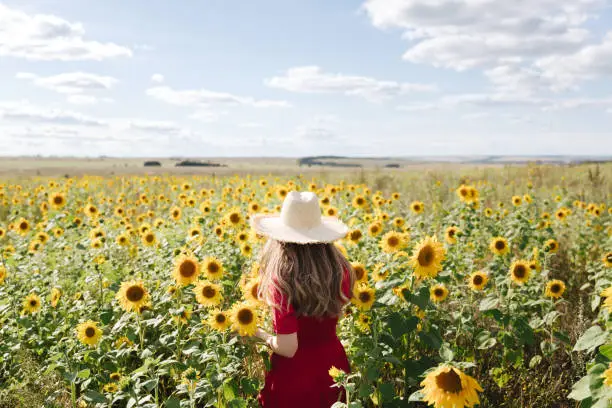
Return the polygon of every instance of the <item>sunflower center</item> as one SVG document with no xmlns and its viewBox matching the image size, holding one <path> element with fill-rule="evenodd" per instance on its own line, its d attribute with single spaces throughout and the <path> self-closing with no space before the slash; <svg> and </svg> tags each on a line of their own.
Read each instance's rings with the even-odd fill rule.
<svg viewBox="0 0 612 408">
<path fill-rule="evenodd" d="M 359 205 L 363 205 L 364 203 L 364 199 L 360 197 L 358 199 L 357 197 L 356 203 Z"/>
<path fill-rule="evenodd" d="M 208 264 L 207 269 L 210 273 L 214 274 L 218 272 L 220 268 L 218 264 L 214 262 L 212 262 Z"/>
<path fill-rule="evenodd" d="M 483 277 L 479 275 L 477 275 L 473 277 L 473 284 L 476 285 L 481 285 L 483 282 Z"/>
<path fill-rule="evenodd" d="M 356 276 L 357 280 L 361 280 L 364 277 L 365 273 L 365 269 L 360 266 L 356 267 L 354 269 Z"/>
<path fill-rule="evenodd" d="M 608 254 L 607 254 L 606 258 L 607 262 L 612 263 L 612 253 Z"/>
<path fill-rule="evenodd" d="M 239 214 L 235 213 L 232 213 L 229 217 L 230 222 L 234 224 L 236 224 L 240 222 L 240 218 Z"/>
<path fill-rule="evenodd" d="M 350 236 L 352 240 L 356 240 L 360 239 L 362 235 L 361 232 L 362 231 L 356 230 L 352 232 Z"/>
<path fill-rule="evenodd" d="M 196 266 L 193 261 L 186 261 L 182 262 L 179 268 L 179 272 L 182 277 L 188 278 L 194 276 L 196 272 Z"/>
<path fill-rule="evenodd" d="M 134 302 L 139 302 L 143 298 L 145 293 L 143 289 L 139 286 L 133 285 L 135 286 L 130 286 L 126 291 L 126 297 L 129 301 Z"/>
<path fill-rule="evenodd" d="M 416 211 L 420 211 L 420 205 L 414 205 L 414 210 Z"/>
<path fill-rule="evenodd" d="M 202 290 L 202 294 L 205 298 L 209 298 L 209 299 L 213 298 L 216 294 L 216 290 L 213 287 L 209 286 L 204 286 Z"/>
<path fill-rule="evenodd" d="M 371 297 L 370 293 L 366 292 L 360 292 L 358 296 L 359 300 L 363 303 L 367 303 L 370 301 Z"/>
<path fill-rule="evenodd" d="M 514 275 L 518 278 L 524 278 L 526 274 L 526 268 L 523 266 L 525 265 L 517 265 L 514 269 Z"/>
<path fill-rule="evenodd" d="M 549 244 L 550 249 L 553 250 L 556 248 L 556 243 L 552 242 Z"/>
<path fill-rule="evenodd" d="M 497 240 L 494 245 L 497 250 L 503 250 L 505 247 L 505 242 L 501 240 Z"/>
<path fill-rule="evenodd" d="M 220 324 L 221 324 L 225 323 L 226 319 L 225 315 L 221 313 L 220 313 L 215 316 L 215 321 Z"/>
<path fill-rule="evenodd" d="M 394 236 L 392 236 L 388 238 L 387 241 L 388 246 L 392 247 L 396 247 L 398 246 L 400 241 L 398 237 Z"/>
<path fill-rule="evenodd" d="M 449 230 L 448 233 L 449 237 L 452 237 L 450 238 L 454 237 L 455 233 L 455 230 L 453 229 Z"/>
<path fill-rule="evenodd" d="M 434 295 L 437 297 L 442 297 L 444 294 L 444 290 L 440 288 L 436 288 L 434 291 Z"/>
<path fill-rule="evenodd" d="M 23 222 L 19 224 L 19 228 L 22 230 L 26 230 L 28 228 L 28 224 L 25 222 Z"/>
<path fill-rule="evenodd" d="M 93 327 L 87 327 L 85 331 L 85 335 L 90 338 L 95 336 L 96 331 L 95 330 Z"/>
<path fill-rule="evenodd" d="M 53 200 L 54 204 L 57 204 L 58 205 L 63 203 L 63 198 L 60 196 L 55 196 Z"/>
<path fill-rule="evenodd" d="M 237 317 L 237 319 L 241 325 L 247 325 L 252 323 L 254 319 L 253 313 L 251 310 L 247 309 L 242 309 L 238 312 Z"/>
<path fill-rule="evenodd" d="M 550 289 L 552 293 L 559 293 L 561 290 L 561 285 L 557 284 L 553 284 Z"/>
<path fill-rule="evenodd" d="M 258 291 L 259 285 L 257 282 L 251 289 L 251 294 L 254 298 L 258 298 Z"/>
<path fill-rule="evenodd" d="M 462 391 L 462 387 L 461 380 L 460 376 L 453 370 L 455 369 L 450 369 L 450 371 L 441 373 L 436 376 L 436 385 L 441 389 L 449 393 L 458 393 Z"/>
<path fill-rule="evenodd" d="M 418 256 L 418 261 L 421 266 L 426 267 L 430 265 L 433 262 L 434 258 L 434 252 L 433 248 L 429 245 L 427 245 L 420 250 Z"/>
<path fill-rule="evenodd" d="M 37 305 L 37 301 L 33 299 L 29 301 L 30 306 L 34 307 L 35 306 Z"/>
<path fill-rule="evenodd" d="M 155 237 L 154 236 L 153 234 L 147 234 L 145 240 L 149 243 L 153 242 Z"/>
<path fill-rule="evenodd" d="M 469 194 L 468 190 L 463 188 L 463 189 L 460 190 L 460 192 L 461 196 L 465 197 Z"/>
</svg>

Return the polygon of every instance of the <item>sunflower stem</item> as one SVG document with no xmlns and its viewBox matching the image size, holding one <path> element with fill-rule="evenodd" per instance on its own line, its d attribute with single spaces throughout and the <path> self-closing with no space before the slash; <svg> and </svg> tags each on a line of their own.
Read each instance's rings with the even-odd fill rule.
<svg viewBox="0 0 612 408">
<path fill-rule="evenodd" d="M 137 316 L 138 328 L 140 344 L 140 349 L 143 350 L 144 348 L 144 334 L 142 326 L 141 317 L 140 313 L 138 312 L 137 311 Z"/>
</svg>

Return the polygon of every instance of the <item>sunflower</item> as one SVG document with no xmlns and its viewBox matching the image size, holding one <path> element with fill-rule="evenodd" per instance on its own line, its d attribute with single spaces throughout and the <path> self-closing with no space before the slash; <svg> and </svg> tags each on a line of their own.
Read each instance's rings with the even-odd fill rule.
<svg viewBox="0 0 612 408">
<path fill-rule="evenodd" d="M 363 236 L 361 230 L 357 229 L 353 229 L 348 232 L 347 237 L 347 238 L 351 243 L 356 244 L 360 241 Z"/>
<path fill-rule="evenodd" d="M 445 234 L 445 239 L 448 244 L 456 244 L 457 242 L 457 235 L 461 233 L 461 231 L 458 227 L 454 226 L 451 226 L 446 229 Z"/>
<path fill-rule="evenodd" d="M 241 302 L 234 305 L 231 311 L 232 320 L 234 329 L 238 331 L 240 336 L 252 336 L 256 331 L 259 319 L 257 311 L 253 304 L 249 302 Z"/>
<path fill-rule="evenodd" d="M 324 209 L 324 214 L 327 216 L 332 217 L 336 217 L 338 214 L 338 209 L 332 206 L 330 206 Z"/>
<path fill-rule="evenodd" d="M 118 385 L 115 383 L 108 383 L 103 386 L 103 391 L 107 393 L 116 393 L 119 389 Z"/>
<path fill-rule="evenodd" d="M 367 205 L 367 201 L 365 197 L 361 195 L 357 195 L 353 198 L 352 203 L 353 207 L 357 209 L 362 209 L 366 207 Z"/>
<path fill-rule="evenodd" d="M 373 237 L 378 235 L 380 234 L 382 230 L 382 225 L 379 223 L 381 222 L 374 222 L 368 226 L 368 234 Z"/>
<path fill-rule="evenodd" d="M 605 266 L 609 268 L 612 268 L 612 252 L 608 252 L 603 256 L 602 260 Z"/>
<path fill-rule="evenodd" d="M 225 331 L 229 327 L 231 323 L 230 318 L 226 312 L 217 309 L 213 309 L 210 313 L 207 320 L 208 325 L 209 325 L 214 329 L 221 332 Z"/>
<path fill-rule="evenodd" d="M 400 248 L 404 246 L 405 242 L 404 240 L 405 238 L 404 234 L 399 233 L 394 231 L 389 231 L 381 238 L 380 245 L 384 253 L 393 253 L 397 252 Z"/>
<path fill-rule="evenodd" d="M 557 241 L 553 239 L 547 240 L 544 246 L 545 250 L 546 250 L 551 253 L 555 253 L 558 251 L 559 247 L 559 245 Z"/>
<path fill-rule="evenodd" d="M 447 298 L 449 292 L 447 288 L 442 284 L 436 284 L 430 288 L 430 298 L 433 302 L 438 303 L 442 302 L 443 301 Z"/>
<path fill-rule="evenodd" d="M 481 290 L 487 285 L 488 281 L 488 276 L 486 273 L 479 271 L 472 273 L 469 278 L 469 284 L 470 288 L 475 291 L 479 291 Z"/>
<path fill-rule="evenodd" d="M 29 221 L 23 218 L 21 218 L 17 221 L 16 226 L 16 231 L 21 235 L 25 235 L 29 232 L 31 227 Z"/>
<path fill-rule="evenodd" d="M 1 265 L 0 266 L 0 284 L 3 284 L 5 280 L 7 275 L 7 271 L 5 267 Z"/>
<path fill-rule="evenodd" d="M 555 217 L 556 217 L 558 221 L 565 221 L 567 216 L 567 212 L 562 209 L 560 209 L 555 212 Z"/>
<path fill-rule="evenodd" d="M 110 380 L 116 382 L 121 380 L 121 374 L 118 372 L 114 372 L 109 375 Z"/>
<path fill-rule="evenodd" d="M 563 294 L 566 288 L 565 284 L 563 281 L 559 280 L 552 280 L 546 283 L 545 297 L 550 297 L 556 299 L 560 298 Z"/>
<path fill-rule="evenodd" d="M 52 289 L 50 295 L 50 303 L 53 308 L 57 307 L 59 301 L 61 297 L 61 291 L 59 288 L 55 287 L 53 288 Z"/>
<path fill-rule="evenodd" d="M 55 210 L 60 209 L 64 207 L 66 203 L 66 199 L 64 195 L 61 193 L 57 192 L 52 194 L 49 197 L 49 203 Z"/>
<path fill-rule="evenodd" d="M 382 281 L 387 278 L 389 274 L 389 270 L 388 268 L 384 268 L 385 264 L 383 263 L 377 263 L 374 268 L 373 271 L 372 276 L 374 281 L 377 282 Z"/>
<path fill-rule="evenodd" d="M 368 333 L 370 332 L 370 326 L 372 321 L 371 317 L 365 314 L 361 313 L 360 313 L 355 321 L 355 325 L 359 328 L 359 330 L 363 332 Z"/>
<path fill-rule="evenodd" d="M 610 362 L 607 369 L 605 370 L 601 376 L 601 378 L 604 378 L 604 384 L 609 387 L 612 387 L 612 362 Z"/>
<path fill-rule="evenodd" d="M 522 197 L 520 196 L 513 196 L 512 199 L 512 204 L 517 207 L 518 206 L 520 206 L 522 202 Z"/>
<path fill-rule="evenodd" d="M 364 264 L 356 262 L 352 262 L 351 265 L 355 273 L 355 278 L 356 282 L 367 282 L 368 278 L 368 277 L 367 271 Z"/>
<path fill-rule="evenodd" d="M 348 253 L 346 248 L 339 242 L 334 242 L 334 246 L 346 257 L 348 257 Z"/>
<path fill-rule="evenodd" d="M 0 229 L 0 239 L 4 238 L 6 234 L 6 233 L 5 229 L 1 228 Z"/>
<path fill-rule="evenodd" d="M 493 215 L 493 210 L 491 208 L 487 207 L 488 208 L 485 208 L 484 212 L 485 216 L 490 217 Z"/>
<path fill-rule="evenodd" d="M 128 243 L 129 242 L 129 238 L 127 234 L 123 233 L 122 233 L 118 235 L 115 240 L 118 245 L 122 246 L 126 246 Z"/>
<path fill-rule="evenodd" d="M 100 341 L 102 334 L 102 330 L 97 326 L 97 322 L 89 320 L 79 324 L 76 328 L 76 333 L 78 340 L 85 344 L 93 347 Z"/>
<path fill-rule="evenodd" d="M 477 392 L 482 392 L 483 390 L 476 380 L 472 377 L 465 374 L 457 368 L 447 365 L 443 365 L 428 373 L 426 377 L 421 383 L 424 388 L 420 391 L 424 395 L 423 401 L 429 405 L 434 405 L 434 408 L 453 408 L 472 407 L 480 402 Z"/>
<path fill-rule="evenodd" d="M 375 300 L 375 290 L 363 282 L 356 282 L 355 286 L 353 290 L 353 296 L 351 300 L 360 310 L 365 311 L 369 310 L 372 306 Z"/>
<path fill-rule="evenodd" d="M 505 238 L 501 237 L 496 237 L 491 240 L 490 245 L 490 249 L 494 254 L 499 255 L 503 255 L 509 252 L 509 249 L 508 242 Z"/>
<path fill-rule="evenodd" d="M 222 263 L 217 258 L 211 257 L 206 257 L 203 262 L 203 269 L 207 276 L 211 280 L 217 280 L 221 278 L 224 273 L 224 269 Z"/>
<path fill-rule="evenodd" d="M 237 227 L 241 225 L 243 223 L 244 219 L 239 210 L 240 209 L 232 209 L 225 215 L 224 219 L 226 220 L 227 224 L 233 227 Z"/>
<path fill-rule="evenodd" d="M 517 260 L 512 263 L 509 271 L 511 279 L 517 284 L 521 285 L 528 281 L 531 273 L 531 269 L 528 262 L 523 260 Z"/>
<path fill-rule="evenodd" d="M 184 309 L 177 315 L 173 316 L 174 321 L 179 325 L 184 324 L 188 324 L 189 321 L 192 315 L 192 310 L 188 309 Z"/>
<path fill-rule="evenodd" d="M 410 206 L 411 210 L 414 214 L 419 214 L 423 212 L 424 210 L 424 203 L 423 203 L 420 201 L 413 201 Z"/>
<path fill-rule="evenodd" d="M 336 381 L 340 379 L 345 373 L 344 371 L 332 365 L 328 371 L 328 373 L 333 380 Z"/>
<path fill-rule="evenodd" d="M 140 313 L 142 308 L 150 304 L 150 296 L 142 281 L 138 280 L 133 280 L 131 281 L 123 282 L 120 287 L 119 291 L 117 292 L 116 297 L 123 309 L 128 312 L 133 311 Z"/>
<path fill-rule="evenodd" d="M 23 308 L 24 312 L 32 314 L 37 312 L 40 310 L 41 306 L 41 300 L 39 296 L 35 293 L 31 293 L 24 299 L 23 304 Z"/>
<path fill-rule="evenodd" d="M 257 277 L 247 280 L 242 289 L 245 300 L 252 302 L 255 304 L 261 301 L 259 293 L 260 283 L 260 279 Z"/>
<path fill-rule="evenodd" d="M 156 235 L 151 231 L 149 231 L 141 235 L 141 240 L 143 244 L 144 245 L 150 247 L 156 245 L 157 241 Z"/>
<path fill-rule="evenodd" d="M 180 220 L 182 213 L 182 212 L 181 208 L 175 206 L 170 209 L 170 215 L 173 220 L 176 221 Z"/>
<path fill-rule="evenodd" d="M 215 306 L 219 305 L 223 301 L 222 290 L 219 285 L 206 281 L 198 281 L 193 289 L 197 302 L 206 307 Z"/>
<path fill-rule="evenodd" d="M 177 284 L 186 286 L 196 281 L 200 273 L 200 264 L 197 259 L 193 256 L 187 255 L 181 255 L 180 257 L 176 258 L 174 264 L 173 276 Z"/>
<path fill-rule="evenodd" d="M 409 263 L 414 269 L 415 275 L 419 278 L 435 277 L 442 269 L 442 262 L 445 257 L 446 251 L 441 243 L 438 242 L 436 236 L 432 237 L 425 237 L 415 248 Z"/>
</svg>

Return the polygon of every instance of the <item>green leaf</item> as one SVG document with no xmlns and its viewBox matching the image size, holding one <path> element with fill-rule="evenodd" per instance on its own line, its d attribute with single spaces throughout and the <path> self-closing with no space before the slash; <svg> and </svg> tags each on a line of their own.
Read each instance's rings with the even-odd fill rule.
<svg viewBox="0 0 612 408">
<path fill-rule="evenodd" d="M 177 398 L 173 397 L 170 397 L 170 398 L 166 400 L 165 407 L 166 408 L 180 408 L 180 402 Z"/>
<path fill-rule="evenodd" d="M 574 347 L 573 351 L 582 351 L 586 350 L 590 352 L 594 350 L 599 346 L 605 343 L 608 337 L 608 333 L 603 331 L 599 326 L 595 325 L 590 328 L 579 338 Z"/>
<path fill-rule="evenodd" d="M 427 332 L 419 332 L 419 337 L 421 341 L 433 349 L 436 350 L 440 348 L 442 344 L 442 338 L 439 332 L 435 331 L 429 331 Z"/>
<path fill-rule="evenodd" d="M 82 379 L 86 379 L 90 376 L 90 372 L 91 373 L 89 369 L 85 369 L 78 372 L 77 377 Z"/>
<path fill-rule="evenodd" d="M 245 400 L 241 398 L 236 398 L 232 400 L 227 404 L 227 407 L 229 408 L 247 408 L 247 404 Z"/>
<path fill-rule="evenodd" d="M 107 403 L 105 396 L 94 390 L 89 389 L 85 391 L 83 395 L 85 396 L 85 398 L 95 403 Z"/>
<path fill-rule="evenodd" d="M 599 352 L 609 360 L 612 360 L 612 343 L 608 343 L 608 344 L 603 345 L 599 348 Z"/>
<path fill-rule="evenodd" d="M 519 339 L 521 344 L 526 344 L 530 345 L 534 343 L 535 339 L 534 335 L 533 330 L 529 325 L 527 321 L 523 318 L 520 318 L 515 321 L 514 325 L 515 331 L 516 329 L 518 339 Z"/>
<path fill-rule="evenodd" d="M 358 396 L 359 394 L 360 398 L 365 399 L 372 394 L 374 390 L 372 385 L 364 382 L 359 387 Z"/>
<path fill-rule="evenodd" d="M 583 377 L 577 382 L 573 385 L 571 393 L 567 397 L 574 400 L 581 401 L 591 396 L 589 385 L 590 383 L 590 376 Z"/>
<path fill-rule="evenodd" d="M 386 382 L 379 385 L 378 389 L 380 392 L 382 399 L 382 403 L 392 401 L 395 395 L 393 383 Z"/>
<path fill-rule="evenodd" d="M 499 303 L 499 299 L 496 297 L 486 297 L 480 302 L 479 309 L 481 311 L 487 311 L 492 309 L 496 309 Z"/>
<path fill-rule="evenodd" d="M 430 293 L 429 294 L 429 289 L 427 287 L 423 287 L 419 290 L 418 294 L 411 293 L 409 301 L 414 304 L 418 306 L 421 309 L 425 309 L 429 303 Z"/>
<path fill-rule="evenodd" d="M 542 356 L 538 355 L 536 355 L 532 357 L 529 363 L 529 367 L 532 369 L 539 365 L 540 364 L 542 360 Z"/>
<path fill-rule="evenodd" d="M 409 332 L 415 329 L 418 323 L 418 318 L 414 316 L 410 316 L 407 320 L 401 313 L 395 312 L 389 315 L 386 321 L 390 329 L 393 336 L 398 339 L 401 338 L 404 334 Z"/>
<path fill-rule="evenodd" d="M 408 401 L 414 402 L 418 402 L 423 401 L 424 395 L 420 390 L 415 392 L 410 395 Z"/>
<path fill-rule="evenodd" d="M 475 338 L 476 348 L 481 350 L 488 349 L 492 347 L 497 343 L 496 339 L 491 337 L 489 331 L 485 330 L 479 333 Z"/>
<path fill-rule="evenodd" d="M 443 343 L 439 351 L 439 354 L 443 361 L 447 362 L 451 362 L 452 361 L 454 357 L 454 353 L 452 349 L 450 347 L 449 343 Z"/>
</svg>

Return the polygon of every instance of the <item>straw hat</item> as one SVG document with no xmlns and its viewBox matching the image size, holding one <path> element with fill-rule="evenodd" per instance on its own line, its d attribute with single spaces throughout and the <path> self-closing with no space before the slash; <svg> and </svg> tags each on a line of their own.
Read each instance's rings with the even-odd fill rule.
<svg viewBox="0 0 612 408">
<path fill-rule="evenodd" d="M 258 233 L 279 241 L 303 244 L 331 242 L 346 236 L 349 228 L 336 217 L 322 217 L 318 197 L 313 192 L 303 192 L 291 191 L 286 195 L 280 214 L 258 214 L 252 218 L 251 224 Z"/>
</svg>

